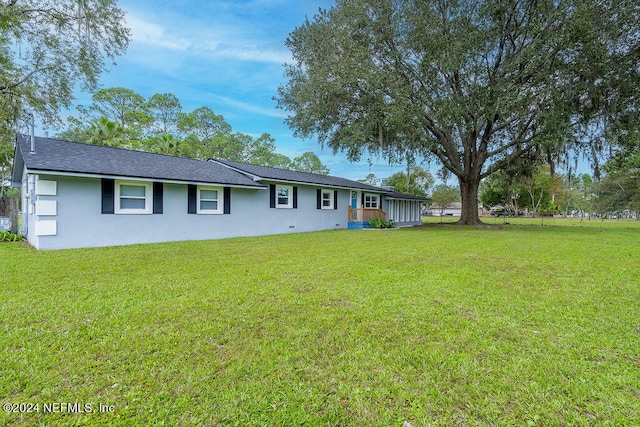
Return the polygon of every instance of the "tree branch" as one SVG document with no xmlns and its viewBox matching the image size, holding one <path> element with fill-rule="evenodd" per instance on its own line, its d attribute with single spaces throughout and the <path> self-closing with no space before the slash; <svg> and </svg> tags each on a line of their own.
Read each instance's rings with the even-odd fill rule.
<svg viewBox="0 0 640 427">
<path fill-rule="evenodd" d="M 529 138 L 524 138 L 524 134 L 528 131 L 538 114 L 534 113 L 529 118 L 519 131 L 517 137 L 513 139 L 510 143 L 504 145 L 492 151 L 487 153 L 487 158 L 493 157 L 502 153 L 506 151 L 516 145 L 520 144 L 527 143 L 534 139 L 539 134 L 532 134 Z"/>
<path fill-rule="evenodd" d="M 534 146 L 528 146 L 524 147 L 519 145 L 518 148 L 515 152 L 508 156 L 499 160 L 491 165 L 485 172 L 480 175 L 481 179 L 483 179 L 502 169 L 510 163 L 515 159 L 527 153 L 531 152 Z"/>
<path fill-rule="evenodd" d="M 45 70 L 46 69 L 40 69 L 36 68 L 26 75 L 24 78 L 17 82 L 9 85 L 4 86 L 0 86 L 0 93 L 4 93 L 21 85 L 26 82 L 29 78 L 38 72 Z"/>
</svg>

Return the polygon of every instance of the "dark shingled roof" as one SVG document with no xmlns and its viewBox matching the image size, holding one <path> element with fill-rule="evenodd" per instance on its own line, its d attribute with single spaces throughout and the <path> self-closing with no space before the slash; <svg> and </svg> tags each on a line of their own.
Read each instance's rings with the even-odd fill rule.
<svg viewBox="0 0 640 427">
<path fill-rule="evenodd" d="M 395 191 L 393 191 L 389 193 L 384 196 L 388 199 L 395 199 L 410 200 L 427 201 L 428 199 L 424 197 L 412 195 Z"/>
<path fill-rule="evenodd" d="M 221 184 L 256 187 L 266 187 L 242 174 L 222 165 L 211 162 L 132 150 L 79 143 L 41 137 L 35 137 L 35 154 L 30 154 L 30 139 L 18 134 L 17 145 L 26 166 L 30 170 L 140 178 L 185 182 Z"/>
<path fill-rule="evenodd" d="M 217 159 L 205 161 L 118 148 L 93 145 L 36 136 L 34 155 L 30 153 L 30 139 L 18 133 L 13 175 L 13 182 L 18 185 L 21 179 L 22 159 L 28 170 L 66 173 L 139 178 L 183 182 L 216 184 L 264 188 L 264 184 L 254 181 L 253 176 L 262 179 L 340 188 L 363 190 L 380 193 L 391 199 L 422 200 L 426 199 L 373 186 L 344 178 L 248 164 Z"/>
<path fill-rule="evenodd" d="M 364 190 L 381 193 L 386 193 L 388 191 L 378 187 L 343 178 L 304 172 L 254 165 L 219 159 L 211 159 L 212 163 L 219 163 L 244 172 L 256 177 L 262 178 L 267 180 L 284 181 L 294 183 L 305 183 L 333 187 Z"/>
</svg>

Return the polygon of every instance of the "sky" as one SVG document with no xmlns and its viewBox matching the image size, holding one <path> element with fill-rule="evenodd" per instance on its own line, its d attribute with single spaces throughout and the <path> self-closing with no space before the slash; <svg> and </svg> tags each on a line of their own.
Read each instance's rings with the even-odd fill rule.
<svg viewBox="0 0 640 427">
<path fill-rule="evenodd" d="M 127 26 L 132 30 L 131 42 L 125 55 L 116 59 L 117 64 L 101 77 L 101 87 L 126 87 L 147 98 L 157 93 L 172 93 L 179 99 L 186 113 L 204 105 L 223 116 L 235 131 L 257 137 L 264 133 L 270 134 L 276 140 L 276 152 L 293 158 L 307 151 L 315 152 L 330 170 L 330 174 L 356 180 L 372 172 L 379 178 L 385 178 L 405 168 L 401 165 L 389 165 L 385 159 L 373 157 L 371 167 L 365 157 L 359 163 L 350 163 L 342 152 L 334 155 L 331 149 L 321 147 L 316 139 L 294 139 L 292 130 L 284 123 L 287 112 L 276 108 L 277 87 L 285 83 L 283 64 L 292 62 L 290 52 L 285 45 L 286 37 L 307 18 L 311 19 L 321 9 L 331 8 L 333 0 L 120 0 L 119 5 L 126 13 Z M 87 106 L 91 103 L 91 93 L 76 93 L 77 103 Z"/>
</svg>

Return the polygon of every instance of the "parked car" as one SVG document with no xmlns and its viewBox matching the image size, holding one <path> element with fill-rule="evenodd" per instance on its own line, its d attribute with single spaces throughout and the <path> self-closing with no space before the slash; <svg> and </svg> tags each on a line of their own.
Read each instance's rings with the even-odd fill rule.
<svg viewBox="0 0 640 427">
<path fill-rule="evenodd" d="M 491 209 L 491 215 L 496 217 L 505 216 L 509 216 L 513 215 L 513 211 L 511 210 L 506 209 L 503 207 L 495 207 Z"/>
<path fill-rule="evenodd" d="M 495 207 L 491 209 L 491 215 L 496 217 L 505 216 L 523 216 L 525 212 L 516 212 L 516 211 L 512 209 L 508 209 L 501 207 Z"/>
</svg>

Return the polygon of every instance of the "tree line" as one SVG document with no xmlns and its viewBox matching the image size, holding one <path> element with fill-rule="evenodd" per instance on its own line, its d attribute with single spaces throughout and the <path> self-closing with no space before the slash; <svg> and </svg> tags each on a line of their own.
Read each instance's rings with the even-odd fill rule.
<svg viewBox="0 0 640 427">
<path fill-rule="evenodd" d="M 222 115 L 217 114 L 208 106 L 201 106 L 189 112 L 184 111 L 178 98 L 172 93 L 155 94 L 148 99 L 128 88 L 117 87 L 100 89 L 92 95 L 92 103 L 88 106 L 77 106 L 78 116 L 68 117 L 68 127 L 56 137 L 79 142 L 125 148 L 197 159 L 217 158 L 266 166 L 323 174 L 328 174 L 329 170 L 313 152 L 306 152 L 292 159 L 285 155 L 276 153 L 275 139 L 266 132 L 256 138 L 240 132 L 235 132 Z"/>
<path fill-rule="evenodd" d="M 603 164 L 595 169 L 593 175 L 585 173 L 577 173 L 578 161 L 576 156 L 571 157 L 566 152 L 561 156 L 535 156 L 513 162 L 481 182 L 479 197 L 484 206 L 489 207 L 499 205 L 512 212 L 545 213 L 561 214 L 565 216 L 590 215 L 640 218 L 640 146 L 636 137 L 628 144 L 623 144 L 624 138 L 619 138 L 610 142 L 611 153 Z M 558 173 L 559 163 L 565 173 Z"/>
</svg>

